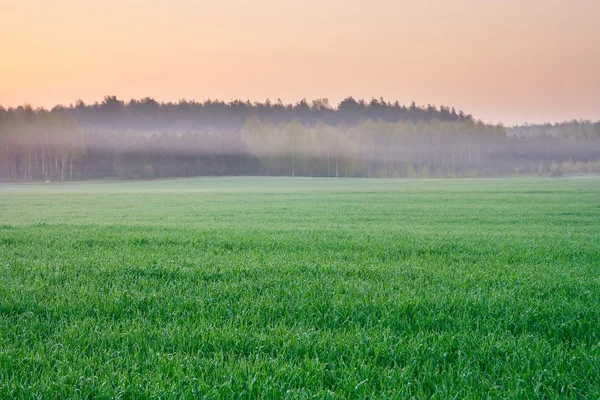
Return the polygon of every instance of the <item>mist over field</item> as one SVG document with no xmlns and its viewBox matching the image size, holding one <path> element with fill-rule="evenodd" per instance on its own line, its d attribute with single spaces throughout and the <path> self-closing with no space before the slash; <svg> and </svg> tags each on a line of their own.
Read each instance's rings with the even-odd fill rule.
<svg viewBox="0 0 600 400">
<path fill-rule="evenodd" d="M 574 121 L 557 124 L 510 126 L 487 124 L 470 115 L 446 106 L 419 106 L 414 103 L 407 106 L 376 99 L 365 101 L 348 97 L 334 108 L 325 98 L 309 102 L 303 100 L 294 104 L 233 101 L 227 103 L 219 101 L 163 103 L 147 98 L 125 102 L 114 96 L 106 96 L 102 102 L 88 105 L 81 101 L 71 106 L 56 106 L 50 111 L 27 106 L 0 110 L 0 181 L 54 181 L 116 178 L 135 179 L 230 175 L 344 177 L 464 177 L 592 174 L 600 172 L 600 122 Z"/>
</svg>

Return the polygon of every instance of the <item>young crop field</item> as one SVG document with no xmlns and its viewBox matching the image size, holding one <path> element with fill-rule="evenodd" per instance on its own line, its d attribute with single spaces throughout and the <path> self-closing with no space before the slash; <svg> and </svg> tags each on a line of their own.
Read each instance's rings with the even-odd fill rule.
<svg viewBox="0 0 600 400">
<path fill-rule="evenodd" d="M 203 398 L 600 398 L 600 178 L 430 180 L 269 178 L 211 178 L 138 182 L 0 185 L 0 398 Z"/>
</svg>

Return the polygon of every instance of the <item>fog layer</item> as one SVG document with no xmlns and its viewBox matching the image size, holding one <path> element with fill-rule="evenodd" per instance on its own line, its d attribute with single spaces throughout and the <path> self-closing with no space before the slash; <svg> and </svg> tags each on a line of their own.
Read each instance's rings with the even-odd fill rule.
<svg viewBox="0 0 600 400">
<path fill-rule="evenodd" d="M 324 100 L 286 105 L 281 103 L 207 102 L 159 103 L 149 98 L 126 103 L 108 95 L 101 104 L 86 105 L 81 102 L 69 107 L 56 106 L 52 111 L 22 107 L 0 111 L 0 181 L 42 181 L 117 178 L 151 178 L 217 175 L 248 175 L 342 177 L 463 177 L 525 175 L 554 175 L 592 173 L 600 173 L 600 123 L 577 121 L 560 124 L 509 127 L 485 124 L 462 112 L 446 107 L 417 107 L 414 103 L 407 107 L 378 100 L 366 102 L 349 98 L 333 108 Z"/>
</svg>

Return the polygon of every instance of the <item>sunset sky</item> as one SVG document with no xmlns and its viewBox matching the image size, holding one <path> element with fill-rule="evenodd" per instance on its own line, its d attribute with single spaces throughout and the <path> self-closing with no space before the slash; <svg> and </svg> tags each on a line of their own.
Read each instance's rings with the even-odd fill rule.
<svg viewBox="0 0 600 400">
<path fill-rule="evenodd" d="M 485 121 L 511 123 L 554 121 L 577 118 L 600 119 L 600 0 L 432 0 L 428 1 L 374 0 L 253 0 L 169 0 L 0 0 L 0 104 L 6 107 L 27 103 L 37 106 L 74 103 L 77 98 L 91 103 L 109 93 L 125 99 L 149 96 L 165 101 L 183 98 L 201 100 L 208 98 L 292 101 L 328 97 L 333 104 L 350 95 L 364 98 L 381 97 L 407 104 L 413 99 L 419 104 L 444 104 L 457 107 Z"/>
</svg>

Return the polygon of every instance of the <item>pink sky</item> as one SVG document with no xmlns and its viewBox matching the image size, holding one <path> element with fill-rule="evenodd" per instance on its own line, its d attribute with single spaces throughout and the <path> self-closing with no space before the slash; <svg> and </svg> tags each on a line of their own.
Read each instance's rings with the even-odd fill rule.
<svg viewBox="0 0 600 400">
<path fill-rule="evenodd" d="M 271 0 L 239 1 L 173 0 L 168 1 L 136 0 L 0 0 L 0 103 L 6 107 L 26 103 L 44 107 L 71 103 L 80 98 L 90 103 L 112 93 L 124 99 L 152 96 L 158 100 L 203 99 L 207 98 L 293 101 L 326 97 L 334 104 L 346 96 L 394 100 L 455 106 L 485 121 L 511 123 L 553 121 L 577 118 L 600 119 L 600 0 L 432 0 L 428 1 L 356 0 Z"/>
</svg>

